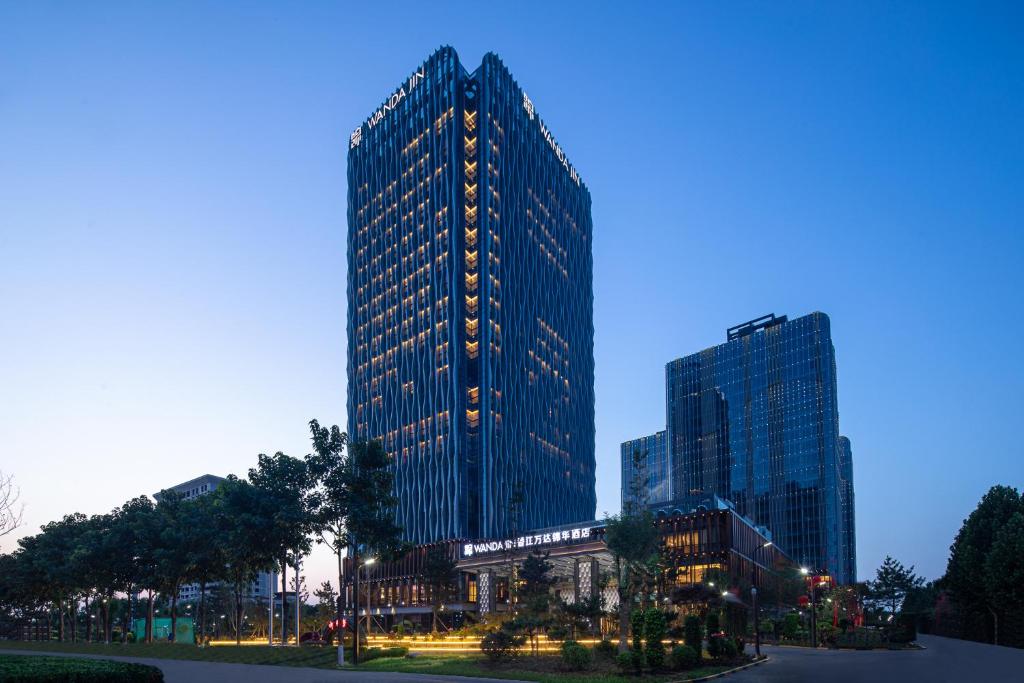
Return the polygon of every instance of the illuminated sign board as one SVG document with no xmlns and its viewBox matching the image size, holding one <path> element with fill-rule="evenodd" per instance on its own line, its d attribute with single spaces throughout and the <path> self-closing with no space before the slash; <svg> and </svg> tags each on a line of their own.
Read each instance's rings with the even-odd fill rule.
<svg viewBox="0 0 1024 683">
<path fill-rule="evenodd" d="M 526 535 L 513 539 L 507 539 L 499 541 L 480 541 L 462 544 L 462 556 L 466 557 L 540 546 L 556 546 L 592 538 L 595 527 L 580 527 L 571 529 L 551 532 Z"/>
<path fill-rule="evenodd" d="M 414 72 L 405 83 L 386 100 L 384 104 L 367 119 L 366 125 L 371 129 L 383 120 L 412 90 L 418 86 L 425 76 L 425 69 L 421 67 L 418 71 Z M 350 149 L 357 147 L 361 142 L 363 128 L 362 123 L 350 136 Z"/>
<path fill-rule="evenodd" d="M 543 122 L 538 119 L 538 124 L 542 135 L 560 162 L 569 174 L 571 179 L 578 185 L 580 185 L 580 180 L 577 172 L 568 161 L 565 154 Z M 523 93 L 523 105 L 528 117 L 531 121 L 535 119 L 535 107 L 524 90 Z"/>
</svg>

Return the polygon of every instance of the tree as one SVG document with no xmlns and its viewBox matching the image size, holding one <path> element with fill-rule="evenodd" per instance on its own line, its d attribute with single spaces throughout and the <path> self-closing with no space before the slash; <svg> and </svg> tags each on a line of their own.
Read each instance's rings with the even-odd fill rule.
<svg viewBox="0 0 1024 683">
<path fill-rule="evenodd" d="M 354 616 L 358 616 L 359 572 L 362 557 L 377 556 L 385 560 L 397 558 L 409 548 L 401 541 L 402 529 L 396 522 L 397 499 L 393 492 L 393 474 L 389 458 L 379 441 L 352 443 L 344 454 L 346 440 L 337 427 L 325 431 L 315 420 L 310 423 L 316 453 L 306 458 L 320 486 L 311 498 L 315 528 L 331 539 L 337 553 L 346 548 L 352 551 L 354 610 Z M 355 637 L 354 658 L 358 663 L 359 651 L 359 638 Z"/>
<path fill-rule="evenodd" d="M 994 628 L 993 643 L 1024 648 L 1024 625 L 1020 617 L 1024 609 L 1024 513 L 1017 512 L 996 533 L 990 550 L 985 561 L 985 586 L 989 604 L 993 606 Z M 1001 622 L 1005 628 L 1000 629 Z M 1008 617 L 1013 620 L 1008 623 Z"/>
<path fill-rule="evenodd" d="M 311 480 L 316 482 L 309 499 L 309 507 L 313 529 L 318 535 L 317 542 L 329 545 L 336 554 L 339 590 L 344 591 L 343 554 L 349 544 L 350 538 L 345 525 L 348 512 L 349 498 L 346 483 L 349 474 L 345 454 L 348 436 L 336 426 L 322 428 L 316 419 L 309 422 L 314 453 L 306 456 L 306 461 Z M 341 620 L 343 616 L 342 598 L 340 593 L 335 604 L 336 619 Z M 339 638 L 339 648 L 343 639 Z"/>
<path fill-rule="evenodd" d="M 249 480 L 259 493 L 271 507 L 272 513 L 264 530 L 264 542 L 274 553 L 279 560 L 281 568 L 282 611 L 281 626 L 283 643 L 287 643 L 287 569 L 290 555 L 292 566 L 298 567 L 299 559 L 311 550 L 312 519 L 309 513 L 312 483 L 308 467 L 305 461 L 277 452 L 272 456 L 259 454 L 257 467 L 249 470 L 248 475 Z"/>
<path fill-rule="evenodd" d="M 318 600 L 314 622 L 315 628 L 318 630 L 322 629 L 330 621 L 336 610 L 338 594 L 329 581 L 323 581 L 319 588 L 315 589 L 313 594 Z"/>
<path fill-rule="evenodd" d="M 432 632 L 436 633 L 438 629 L 438 612 L 445 602 L 450 600 L 458 579 L 457 561 L 449 552 L 445 545 L 435 545 L 430 547 L 426 555 L 422 571 L 422 578 L 430 596 L 432 613 Z"/>
<path fill-rule="evenodd" d="M 886 556 L 881 566 L 877 571 L 875 580 L 867 582 L 869 591 L 868 598 L 869 602 L 886 610 L 895 617 L 909 592 L 924 585 L 924 579 L 914 574 L 914 567 L 905 568 L 901 563 L 890 556 Z"/>
<path fill-rule="evenodd" d="M 13 475 L 6 475 L 0 469 L 0 537 L 7 535 L 22 525 L 25 504 L 20 502 L 20 490 L 14 483 Z"/>
<path fill-rule="evenodd" d="M 169 603 L 172 634 L 176 634 L 177 618 L 177 605 L 180 589 L 192 571 L 192 562 L 191 545 L 194 538 L 202 531 L 191 526 L 192 501 L 186 500 L 182 494 L 166 489 L 159 494 L 159 500 L 154 511 L 158 530 L 155 549 L 156 577 L 155 585 Z"/>
<path fill-rule="evenodd" d="M 248 585 L 255 580 L 258 572 L 269 570 L 275 562 L 275 548 L 265 543 L 265 529 L 273 524 L 274 514 L 273 503 L 260 494 L 250 483 L 230 475 L 213 493 L 216 525 L 227 560 L 224 576 L 233 590 L 234 625 L 236 644 L 240 644 L 244 606 L 243 597 Z"/>
<path fill-rule="evenodd" d="M 977 507 L 964 522 L 953 543 L 946 573 L 941 582 L 950 593 L 960 615 L 962 637 L 989 642 L 995 642 L 999 611 L 1001 607 L 1000 598 L 989 589 L 986 579 L 986 563 L 998 533 L 1016 514 L 1024 512 L 1024 499 L 1015 488 L 1004 486 L 994 486 L 985 494 Z"/>
<path fill-rule="evenodd" d="M 538 654 L 538 634 L 550 621 L 549 615 L 552 596 L 550 590 L 556 580 L 549 574 L 553 566 L 548 560 L 549 553 L 543 553 L 535 549 L 525 560 L 519 575 L 519 612 L 512 621 L 512 628 L 524 631 L 529 638 L 533 654 Z"/>
<path fill-rule="evenodd" d="M 633 465 L 635 472 L 631 485 L 631 494 L 625 503 L 620 514 L 609 518 L 606 525 L 605 539 L 608 549 L 613 554 L 619 601 L 619 651 L 625 653 L 628 649 L 628 634 L 631 614 L 637 597 L 645 583 L 649 580 L 651 566 L 657 563 L 660 541 L 653 517 L 646 505 L 647 478 L 646 473 L 646 454 L 636 450 L 633 455 Z"/>
<path fill-rule="evenodd" d="M 228 563 L 221 537 L 218 533 L 216 499 L 213 495 L 203 495 L 193 499 L 185 512 L 183 518 L 189 529 L 188 572 L 187 581 L 198 583 L 200 590 L 199 623 L 200 643 L 205 639 L 207 628 L 207 589 L 209 584 L 224 577 Z"/>
</svg>

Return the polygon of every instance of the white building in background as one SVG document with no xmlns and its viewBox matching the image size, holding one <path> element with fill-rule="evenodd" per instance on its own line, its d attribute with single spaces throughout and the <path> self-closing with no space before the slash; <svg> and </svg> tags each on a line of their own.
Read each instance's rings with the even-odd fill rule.
<svg viewBox="0 0 1024 683">
<path fill-rule="evenodd" d="M 196 478 L 165 489 L 172 490 L 182 495 L 185 500 L 212 493 L 226 478 L 209 474 L 205 474 Z M 274 594 L 277 577 L 275 572 L 260 572 L 251 586 L 246 598 L 260 601 L 270 599 Z M 179 591 L 178 601 L 183 602 L 190 602 L 199 601 L 201 592 L 199 584 L 192 583 L 182 586 Z M 212 583 L 207 585 L 207 597 L 218 584 Z M 161 496 L 157 492 L 153 497 L 159 502 Z"/>
</svg>

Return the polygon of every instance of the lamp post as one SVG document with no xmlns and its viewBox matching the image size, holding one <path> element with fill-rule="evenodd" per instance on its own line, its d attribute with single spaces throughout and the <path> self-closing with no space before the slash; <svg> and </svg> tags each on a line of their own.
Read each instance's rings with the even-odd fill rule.
<svg viewBox="0 0 1024 683">
<path fill-rule="evenodd" d="M 366 617 L 366 624 L 367 638 L 369 639 L 371 628 L 371 618 L 370 614 L 371 604 L 371 588 L 369 582 L 369 571 L 368 567 L 376 561 L 376 558 L 370 557 L 362 564 L 366 568 L 364 576 L 365 576 L 367 586 Z M 358 637 L 358 618 L 357 620 L 356 636 Z M 358 604 L 358 595 L 357 597 L 357 606 Z"/>
<path fill-rule="evenodd" d="M 809 569 L 805 567 L 801 567 L 801 574 L 805 576 L 811 575 L 811 584 L 810 607 L 811 616 L 810 620 L 811 624 L 811 648 L 817 648 L 816 619 L 816 573 L 812 574 Z"/>
<path fill-rule="evenodd" d="M 752 585 L 751 589 L 753 616 L 753 623 L 755 639 L 755 656 L 759 658 L 761 656 L 760 647 L 760 637 L 758 599 L 757 583 L 756 578 L 757 557 L 761 550 L 772 545 L 772 541 L 768 541 L 758 546 L 755 552 L 754 562 L 752 564 Z"/>
</svg>

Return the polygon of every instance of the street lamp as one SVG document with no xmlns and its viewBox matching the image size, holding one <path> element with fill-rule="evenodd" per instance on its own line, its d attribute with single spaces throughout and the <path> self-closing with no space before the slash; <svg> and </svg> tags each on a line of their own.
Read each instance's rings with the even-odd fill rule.
<svg viewBox="0 0 1024 683">
<path fill-rule="evenodd" d="M 376 562 L 376 558 L 370 557 L 364 561 L 363 566 L 367 568 L 364 574 L 367 586 L 366 617 L 366 625 L 367 637 L 369 640 L 371 629 L 371 588 L 369 582 L 369 571 L 368 567 Z M 356 621 L 357 626 L 356 631 L 356 638 L 358 638 L 358 614 Z M 357 608 L 358 606 L 358 595 L 357 597 Z"/>
<path fill-rule="evenodd" d="M 756 569 L 757 565 L 758 553 L 762 550 L 772 545 L 772 541 L 767 541 L 756 548 L 754 560 L 752 564 L 752 587 L 751 587 L 754 628 L 755 636 L 755 656 L 759 658 L 761 656 L 760 649 L 760 631 L 757 583 L 756 579 L 757 575 Z"/>
<path fill-rule="evenodd" d="M 818 582 L 816 572 L 812 573 L 807 567 L 801 567 L 800 571 L 802 575 L 806 576 L 811 575 L 811 581 L 810 609 L 811 617 L 811 647 L 816 649 L 817 645 L 816 620 L 816 586 Z"/>
</svg>

